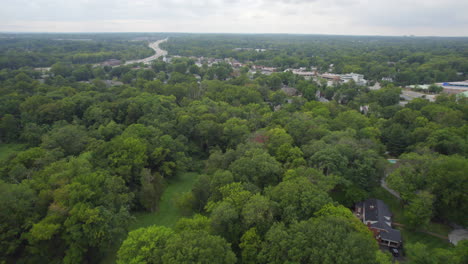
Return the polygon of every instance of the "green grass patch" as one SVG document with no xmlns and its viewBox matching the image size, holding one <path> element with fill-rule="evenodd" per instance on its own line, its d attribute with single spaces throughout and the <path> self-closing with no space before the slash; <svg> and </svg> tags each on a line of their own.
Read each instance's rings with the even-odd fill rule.
<svg viewBox="0 0 468 264">
<path fill-rule="evenodd" d="M 429 224 L 427 230 L 428 230 L 439 235 L 448 237 L 448 235 L 452 230 L 453 229 L 449 226 L 444 224 L 432 222 L 430 223 Z"/>
<path fill-rule="evenodd" d="M 129 227 L 130 231 L 140 228 L 147 227 L 153 225 L 159 225 L 169 227 L 173 227 L 177 221 L 182 215 L 178 208 L 175 205 L 175 198 L 176 198 L 183 193 L 190 191 L 199 174 L 192 172 L 188 172 L 179 175 L 173 180 L 169 181 L 165 190 L 164 191 L 160 201 L 160 206 L 158 212 L 139 212 L 132 214 L 136 219 Z M 114 246 L 105 253 L 105 257 L 101 262 L 101 264 L 111 264 L 116 262 L 117 256 L 117 252 L 121 244 Z"/>
<path fill-rule="evenodd" d="M 0 161 L 5 159 L 16 152 L 18 152 L 24 150 L 25 146 L 24 144 L 6 144 L 2 143 L 1 145 L 0 143 Z"/>
<path fill-rule="evenodd" d="M 418 243 L 418 242 L 426 245 L 429 250 L 432 250 L 438 248 L 442 248 L 447 249 L 453 246 L 446 240 L 436 237 L 432 235 L 421 232 L 408 230 L 404 228 L 399 228 L 401 231 L 403 239 L 405 245 Z"/>
<path fill-rule="evenodd" d="M 163 194 L 161 198 L 159 210 L 156 212 L 141 212 L 133 214 L 137 218 L 130 227 L 130 230 L 134 230 L 143 227 L 147 227 L 153 225 L 159 225 L 169 227 L 173 227 L 177 221 L 182 215 L 180 211 L 175 204 L 175 199 L 180 195 L 185 192 L 190 191 L 195 181 L 198 177 L 198 173 L 191 172 L 189 173 L 185 173 L 180 175 L 175 179 L 169 183 Z"/>
</svg>

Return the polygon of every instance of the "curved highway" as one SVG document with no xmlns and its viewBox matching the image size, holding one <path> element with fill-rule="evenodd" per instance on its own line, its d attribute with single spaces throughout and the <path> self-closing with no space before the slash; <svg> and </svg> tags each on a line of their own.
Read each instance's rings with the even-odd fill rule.
<svg viewBox="0 0 468 264">
<path fill-rule="evenodd" d="M 149 47 L 153 49 L 155 52 L 155 54 L 149 57 L 143 59 L 137 60 L 133 60 L 125 62 L 125 65 L 137 63 L 141 63 L 148 64 L 162 56 L 166 56 L 167 55 L 167 51 L 163 50 L 159 47 L 160 44 L 165 42 L 168 41 L 168 38 L 165 39 L 157 41 L 149 44 Z"/>
</svg>

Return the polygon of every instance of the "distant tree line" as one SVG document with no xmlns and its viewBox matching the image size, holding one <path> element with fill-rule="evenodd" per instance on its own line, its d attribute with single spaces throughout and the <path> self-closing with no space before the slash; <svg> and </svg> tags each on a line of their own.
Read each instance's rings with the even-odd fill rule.
<svg viewBox="0 0 468 264">
<path fill-rule="evenodd" d="M 127 60 L 144 58 L 153 55 L 154 51 L 147 46 L 148 41 L 134 41 L 118 39 L 84 39 L 72 40 L 69 36 L 65 39 L 56 39 L 60 36 L 53 35 L 49 38 L 39 38 L 32 36 L 28 38 L 0 38 L 0 68 L 18 69 L 25 66 L 34 67 L 49 67 L 58 62 L 79 64 L 94 63 L 99 63 L 109 59 Z M 87 36 L 81 36 L 82 39 Z"/>
<path fill-rule="evenodd" d="M 169 42 L 162 45 L 172 55 L 223 58 L 235 58 L 242 62 L 249 61 L 261 65 L 278 67 L 281 71 L 288 68 L 311 67 L 316 67 L 322 72 L 328 71 L 333 63 L 333 73 L 348 73 L 352 72 L 364 74 L 367 79 L 378 81 L 388 77 L 393 79 L 396 85 L 427 84 L 438 82 L 466 80 L 468 72 L 468 46 L 467 38 L 398 37 L 303 35 L 196 35 L 189 35 L 173 36 Z M 267 51 L 259 52 L 251 48 L 265 49 Z M 240 51 L 236 48 L 245 48 Z"/>
</svg>

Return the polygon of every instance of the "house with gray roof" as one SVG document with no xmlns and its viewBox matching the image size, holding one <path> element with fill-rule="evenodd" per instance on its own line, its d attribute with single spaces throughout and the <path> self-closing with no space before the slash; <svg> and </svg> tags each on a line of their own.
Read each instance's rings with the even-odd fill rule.
<svg viewBox="0 0 468 264">
<path fill-rule="evenodd" d="M 380 244 L 385 246 L 397 248 L 401 246 L 402 242 L 401 234 L 399 230 L 393 228 L 392 223 L 392 214 L 390 210 L 386 204 L 382 200 L 374 199 L 369 199 L 355 204 L 355 214 L 374 234 L 374 236 L 379 243 Z"/>
</svg>

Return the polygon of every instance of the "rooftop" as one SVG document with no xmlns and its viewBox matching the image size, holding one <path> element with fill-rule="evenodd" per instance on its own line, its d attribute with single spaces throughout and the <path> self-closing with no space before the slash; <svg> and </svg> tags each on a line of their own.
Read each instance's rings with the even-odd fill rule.
<svg viewBox="0 0 468 264">
<path fill-rule="evenodd" d="M 365 221 L 377 221 L 382 222 L 387 221 L 391 221 L 392 214 L 391 213 L 388 207 L 383 201 L 376 199 L 369 199 L 363 202 L 363 206 L 365 209 Z"/>
<path fill-rule="evenodd" d="M 386 240 L 395 241 L 397 242 L 402 241 L 401 234 L 399 230 L 394 229 L 390 228 L 392 229 L 386 229 L 385 231 L 381 231 L 380 234 L 381 238 Z"/>
<path fill-rule="evenodd" d="M 356 204 L 356 208 L 362 217 L 362 222 L 370 227 L 368 228 L 379 230 L 379 234 L 381 239 L 388 241 L 392 241 L 396 243 L 401 243 L 402 239 L 400 231 L 392 228 L 392 214 L 390 210 L 386 204 L 382 200 L 374 199 L 369 199 L 362 202 Z"/>
</svg>

